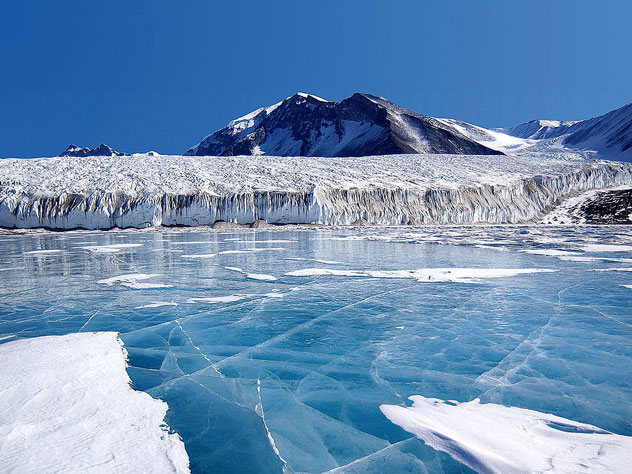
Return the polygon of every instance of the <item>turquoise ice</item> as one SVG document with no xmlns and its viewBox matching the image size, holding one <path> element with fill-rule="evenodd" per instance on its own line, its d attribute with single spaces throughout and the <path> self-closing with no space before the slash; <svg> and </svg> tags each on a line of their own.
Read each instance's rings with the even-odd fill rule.
<svg viewBox="0 0 632 474">
<path fill-rule="evenodd" d="M 85 331 L 119 331 L 129 354 L 129 373 L 136 388 L 169 402 L 168 424 L 184 438 L 193 472 L 470 472 L 468 468 L 390 422 L 379 409 L 382 404 L 410 406 L 409 395 L 466 402 L 474 399 L 549 413 L 624 435 L 632 434 L 632 230 L 620 227 L 484 227 L 466 227 L 219 231 L 192 229 L 12 234 L 0 235 L 0 342 L 29 337 Z"/>
</svg>

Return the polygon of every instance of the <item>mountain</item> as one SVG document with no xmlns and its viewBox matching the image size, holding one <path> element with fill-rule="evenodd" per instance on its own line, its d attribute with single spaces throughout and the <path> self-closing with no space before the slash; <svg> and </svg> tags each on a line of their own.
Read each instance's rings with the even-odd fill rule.
<svg viewBox="0 0 632 474">
<path fill-rule="evenodd" d="M 497 131 L 513 136 L 521 138 L 538 140 L 554 138 L 558 137 L 566 133 L 570 127 L 579 122 L 575 121 L 567 121 L 565 122 L 553 120 L 533 120 L 514 127 L 497 129 Z"/>
<path fill-rule="evenodd" d="M 185 154 L 203 156 L 252 155 L 298 156 L 315 156 L 330 157 L 430 153 L 482 155 L 495 155 L 504 153 L 471 139 L 447 122 L 410 111 L 380 97 L 358 93 L 339 102 L 328 101 L 309 94 L 298 93 L 272 106 L 258 109 L 231 122 L 227 126 L 204 138 L 199 144 L 189 149 Z"/>
<path fill-rule="evenodd" d="M 632 103 L 595 118 L 576 122 L 561 122 L 545 120 L 533 121 L 522 124 L 512 128 L 498 129 L 498 131 L 520 138 L 529 139 L 551 139 L 550 144 L 557 144 L 569 148 L 596 151 L 600 157 L 621 161 L 632 161 Z"/>
<path fill-rule="evenodd" d="M 83 148 L 71 144 L 67 148 L 60 156 L 84 157 L 89 156 L 128 156 L 127 154 L 120 152 L 114 150 L 108 146 L 104 144 L 102 144 L 97 147 L 91 149 L 87 147 Z"/>
<path fill-rule="evenodd" d="M 274 105 L 256 110 L 231 122 L 225 127 L 206 137 L 197 145 L 189 149 L 185 154 L 201 156 L 256 155 L 340 157 L 397 154 L 459 154 L 482 155 L 515 154 L 564 150 L 594 152 L 600 157 L 620 161 L 632 161 L 632 103 L 593 119 L 578 121 L 534 120 L 510 128 L 488 129 L 457 120 L 435 118 L 415 113 L 378 96 L 358 93 L 339 102 L 328 101 L 310 94 L 298 93 Z"/>
</svg>

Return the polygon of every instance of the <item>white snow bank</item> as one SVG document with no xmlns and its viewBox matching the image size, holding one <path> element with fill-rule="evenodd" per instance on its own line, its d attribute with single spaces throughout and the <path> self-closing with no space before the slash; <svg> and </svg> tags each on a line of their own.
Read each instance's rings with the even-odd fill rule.
<svg viewBox="0 0 632 474">
<path fill-rule="evenodd" d="M 412 396 L 413 407 L 381 405 L 380 409 L 389 420 L 423 440 L 434 449 L 445 452 L 458 461 L 480 473 L 532 473 L 536 472 L 577 473 L 621 473 L 629 471 L 632 448 L 632 438 L 614 434 L 590 425 L 580 423 L 556 416 L 525 409 L 494 404 L 481 404 L 478 399 L 464 403 L 450 402 L 419 396 Z"/>
<path fill-rule="evenodd" d="M 137 473 L 141 472 L 164 473 L 188 473 L 189 460 L 182 441 L 177 434 L 168 432 L 164 420 L 168 404 L 145 393 L 132 390 L 126 370 L 126 353 L 115 332 L 100 333 L 80 333 L 63 336 L 51 336 L 13 341 L 0 345 L 0 456 L 3 472 L 36 473 Z"/>
<path fill-rule="evenodd" d="M 478 283 L 480 279 L 510 277 L 525 274 L 549 272 L 557 271 L 550 269 L 511 269 L 489 268 L 425 268 L 409 270 L 347 270 L 326 268 L 308 268 L 285 273 L 288 276 L 295 276 L 299 277 L 328 275 L 335 276 L 382 278 L 410 278 L 415 279 L 420 282 L 445 282 Z"/>
</svg>

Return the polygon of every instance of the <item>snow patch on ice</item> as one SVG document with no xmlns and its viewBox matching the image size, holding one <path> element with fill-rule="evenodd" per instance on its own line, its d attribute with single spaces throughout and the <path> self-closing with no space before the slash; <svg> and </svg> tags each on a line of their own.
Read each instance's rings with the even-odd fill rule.
<svg viewBox="0 0 632 474">
<path fill-rule="evenodd" d="M 37 250 L 24 252 L 24 255 L 43 255 L 41 256 L 57 254 L 62 252 L 62 250 L 50 249 L 52 250 Z"/>
<path fill-rule="evenodd" d="M 229 296 L 211 297 L 200 297 L 190 298 L 185 302 L 190 303 L 196 303 L 200 302 L 213 304 L 220 303 L 227 303 L 239 301 L 247 298 L 249 295 L 227 295 Z"/>
<path fill-rule="evenodd" d="M 132 390 L 126 370 L 126 353 L 116 333 L 106 332 L 39 337 L 8 342 L 0 345 L 0 451 L 3 471 L 26 473 L 61 472 L 131 472 L 188 473 L 189 460 L 183 442 L 177 434 L 168 431 L 164 419 L 168 407 L 164 401 L 154 399 L 146 393 Z"/>
<path fill-rule="evenodd" d="M 126 249 L 140 247 L 143 245 L 141 244 L 114 244 L 110 245 L 90 246 L 84 246 L 80 248 L 90 251 L 94 253 L 115 253 L 120 252 Z"/>
<path fill-rule="evenodd" d="M 218 254 L 224 255 L 231 254 L 240 254 L 253 253 L 265 251 L 282 251 L 287 249 L 282 248 L 271 247 L 267 248 L 258 248 L 246 249 L 226 250 L 218 252 Z"/>
<path fill-rule="evenodd" d="M 587 252 L 632 252 L 632 246 L 628 245 L 606 244 L 591 244 L 582 246 L 582 249 Z"/>
<path fill-rule="evenodd" d="M 156 308 L 157 308 L 165 306 L 178 306 L 178 304 L 172 301 L 170 302 L 157 302 L 151 303 L 144 305 L 138 306 L 134 309 Z"/>
<path fill-rule="evenodd" d="M 160 283 L 143 282 L 146 280 L 160 276 L 159 274 L 147 274 L 135 273 L 133 274 L 126 274 L 108 278 L 97 281 L 97 283 L 112 286 L 117 283 L 130 288 L 140 289 L 163 288 L 169 288 L 174 286 Z"/>
<path fill-rule="evenodd" d="M 212 254 L 189 254 L 181 255 L 181 258 L 190 259 L 206 259 L 215 257 L 218 254 L 214 253 L 210 253 Z"/>
<path fill-rule="evenodd" d="M 476 471 L 494 473 L 563 472 L 626 472 L 629 467 L 629 454 L 632 450 L 632 437 L 617 435 L 591 425 L 580 423 L 560 417 L 531 410 L 494 404 L 481 404 L 479 400 L 461 403 L 417 396 L 412 396 L 413 406 L 380 405 L 380 409 L 390 421 L 416 436 L 435 449 L 447 453 L 452 457 Z"/>
<path fill-rule="evenodd" d="M 559 257 L 562 256 L 578 256 L 577 252 L 572 252 L 563 250 L 555 249 L 526 249 L 521 252 L 540 255 Z"/>
<path fill-rule="evenodd" d="M 225 269 L 231 271 L 233 271 L 244 274 L 246 278 L 250 279 L 268 281 L 275 281 L 278 279 L 271 275 L 266 274 L 254 273 L 249 273 L 238 267 L 234 267 L 226 266 Z"/>
<path fill-rule="evenodd" d="M 325 264 L 330 265 L 336 265 L 343 264 L 343 262 L 328 260 L 316 259 L 312 258 L 290 257 L 289 257 L 285 259 L 287 260 L 306 261 L 313 261 L 313 262 Z"/>
<path fill-rule="evenodd" d="M 425 268 L 409 270 L 348 270 L 338 269 L 308 268 L 306 269 L 291 271 L 286 273 L 287 276 L 305 277 L 308 276 L 336 276 L 382 278 L 410 278 L 415 279 L 420 282 L 445 282 L 478 283 L 481 279 L 510 277 L 525 274 L 551 272 L 557 271 L 550 269 L 511 269 L 489 268 Z"/>
</svg>

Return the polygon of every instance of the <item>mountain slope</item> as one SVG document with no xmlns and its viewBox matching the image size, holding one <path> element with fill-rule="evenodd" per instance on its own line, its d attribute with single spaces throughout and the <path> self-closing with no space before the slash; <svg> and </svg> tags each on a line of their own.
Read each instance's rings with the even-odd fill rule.
<svg viewBox="0 0 632 474">
<path fill-rule="evenodd" d="M 188 150 L 185 154 L 201 156 L 252 155 L 299 156 L 317 156 L 330 157 L 430 153 L 485 155 L 503 154 L 502 152 L 478 143 L 443 121 L 407 110 L 385 99 L 367 94 L 356 94 L 339 102 L 327 101 L 312 95 L 298 93 L 270 107 L 258 109 L 247 115 L 229 123 L 226 127 L 204 138 L 202 142 Z"/>
<path fill-rule="evenodd" d="M 527 139 L 533 139 L 537 140 L 555 138 L 565 134 L 571 126 L 579 122 L 576 121 L 567 121 L 565 122 L 553 120 L 533 120 L 514 127 L 496 129 L 497 131 L 516 137 Z"/>
<path fill-rule="evenodd" d="M 632 103 L 595 118 L 576 122 L 563 122 L 539 120 L 525 123 L 512 128 L 499 129 L 499 131 L 515 137 L 527 139 L 549 139 L 550 141 L 543 144 L 561 145 L 567 148 L 596 151 L 600 157 L 621 161 L 632 161 Z"/>
</svg>

